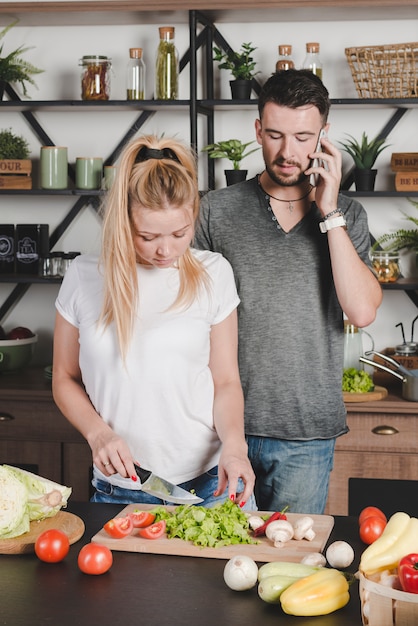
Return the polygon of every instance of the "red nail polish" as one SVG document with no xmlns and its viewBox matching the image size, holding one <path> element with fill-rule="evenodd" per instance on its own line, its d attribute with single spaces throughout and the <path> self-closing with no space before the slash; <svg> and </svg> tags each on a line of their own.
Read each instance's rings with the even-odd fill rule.
<svg viewBox="0 0 418 626">
<path fill-rule="evenodd" d="M 136 482 L 138 478 L 136 475 L 132 475 L 131 477 L 132 481 Z"/>
<path fill-rule="evenodd" d="M 245 506 L 246 502 L 244 501 L 242 501 L 239 506 L 242 508 Z"/>
<path fill-rule="evenodd" d="M 230 495 L 230 499 L 233 503 L 235 500 L 235 495 L 233 494 Z"/>
</svg>

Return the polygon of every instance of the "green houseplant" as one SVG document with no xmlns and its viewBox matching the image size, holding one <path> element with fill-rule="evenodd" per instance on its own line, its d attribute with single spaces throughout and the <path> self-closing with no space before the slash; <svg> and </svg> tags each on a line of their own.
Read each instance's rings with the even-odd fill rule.
<svg viewBox="0 0 418 626">
<path fill-rule="evenodd" d="M 234 78 L 230 83 L 233 98 L 249 99 L 251 92 L 251 82 L 255 75 L 260 72 L 255 72 L 256 63 L 252 56 L 252 52 L 257 49 L 250 43 L 242 43 L 240 51 L 229 50 L 225 52 L 219 48 L 214 46 L 214 59 L 218 64 L 219 69 L 224 69 L 229 70 Z"/>
<path fill-rule="evenodd" d="M 414 266 L 414 274 L 416 274 L 418 270 L 418 216 L 413 216 L 402 212 L 405 219 L 415 226 L 409 229 L 405 228 L 401 228 L 389 233 L 384 234 L 375 241 L 371 248 L 371 253 L 383 247 L 384 250 L 388 252 L 398 253 L 401 251 L 410 251 L 415 254 L 415 259 L 412 257 L 411 261 L 415 261 Z M 408 199 L 409 202 L 418 210 L 418 202 Z"/>
<path fill-rule="evenodd" d="M 5 130 L 0 130 L 0 187 L 6 189 L 32 189 L 32 177 L 31 179 L 32 164 L 29 158 L 30 151 L 28 142 L 21 136 L 13 133 L 10 128 Z"/>
<path fill-rule="evenodd" d="M 21 136 L 14 134 L 10 128 L 6 130 L 0 130 L 0 160 L 8 159 L 28 159 L 30 152 L 28 142 Z"/>
<path fill-rule="evenodd" d="M 210 158 L 215 159 L 224 158 L 232 162 L 233 170 L 225 170 L 225 174 L 227 179 L 227 183 L 230 184 L 239 180 L 245 180 L 247 174 L 247 170 L 241 170 L 240 165 L 242 160 L 261 148 L 246 149 L 255 141 L 244 143 L 237 139 L 231 139 L 206 145 L 201 151 L 207 152 Z"/>
<path fill-rule="evenodd" d="M 340 142 L 341 148 L 351 156 L 355 164 L 354 177 L 357 190 L 362 191 L 373 190 L 377 171 L 373 167 L 377 158 L 382 151 L 390 145 L 386 143 L 386 138 L 380 138 L 376 137 L 370 140 L 364 131 L 359 141 L 350 135 L 347 135 L 348 139 L 344 142 Z"/>
<path fill-rule="evenodd" d="M 4 44 L 0 45 L 0 87 L 3 82 L 3 87 L 0 92 L 0 100 L 5 83 L 20 83 L 23 90 L 23 94 L 27 97 L 27 91 L 26 82 L 37 86 L 32 76 L 44 72 L 29 62 L 20 57 L 21 55 L 32 48 L 20 46 L 6 56 L 2 56 Z M 19 21 L 15 20 L 3 29 L 0 33 L 0 40 L 4 38 L 8 31 Z"/>
</svg>

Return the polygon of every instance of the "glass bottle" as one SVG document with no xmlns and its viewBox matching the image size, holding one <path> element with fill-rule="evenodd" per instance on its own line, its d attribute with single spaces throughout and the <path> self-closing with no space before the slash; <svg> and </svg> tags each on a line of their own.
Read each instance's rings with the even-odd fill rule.
<svg viewBox="0 0 418 626">
<path fill-rule="evenodd" d="M 279 57 L 276 64 L 276 71 L 294 69 L 295 65 L 291 57 L 292 53 L 292 46 L 288 45 L 279 45 L 278 47 Z"/>
<path fill-rule="evenodd" d="M 174 43 L 174 27 L 159 27 L 160 42 L 158 48 L 157 54 L 155 76 L 155 98 L 159 100 L 175 100 L 178 96 L 178 86 L 179 64 L 178 53 Z"/>
<path fill-rule="evenodd" d="M 127 66 L 127 100 L 144 100 L 145 96 L 145 64 L 142 57 L 142 48 L 130 48 L 129 53 L 130 55 L 130 59 Z"/>
<path fill-rule="evenodd" d="M 110 96 L 110 81 L 111 59 L 106 56 L 98 55 L 85 55 L 78 63 L 82 66 L 81 85 L 81 96 L 82 100 L 108 100 Z"/>
<path fill-rule="evenodd" d="M 322 70 L 322 65 L 321 61 L 319 57 L 320 44 L 316 42 L 311 42 L 306 44 L 306 56 L 303 64 L 303 68 L 310 70 L 322 80 L 323 73 Z"/>
</svg>

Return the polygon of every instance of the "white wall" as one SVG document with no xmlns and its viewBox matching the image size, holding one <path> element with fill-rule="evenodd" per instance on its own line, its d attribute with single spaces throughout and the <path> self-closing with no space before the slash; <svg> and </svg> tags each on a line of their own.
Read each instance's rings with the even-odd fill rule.
<svg viewBox="0 0 418 626">
<path fill-rule="evenodd" d="M 85 54 L 103 54 L 113 58 L 112 99 L 125 99 L 125 71 L 129 47 L 142 47 L 147 68 L 147 97 L 151 97 L 153 90 L 153 68 L 155 52 L 158 42 L 158 27 L 166 22 L 152 25 L 76 26 L 16 26 L 4 39 L 4 54 L 20 45 L 34 46 L 24 57 L 46 72 L 36 77 L 38 90 L 30 86 L 29 92 L 32 100 L 78 99 L 80 95 L 80 76 L 79 59 Z M 323 78 L 332 98 L 357 97 L 344 51 L 344 47 L 418 41 L 418 19 L 370 21 L 312 22 L 280 22 L 280 12 L 275 23 L 243 24 L 222 23 L 217 26 L 232 47 L 238 48 L 243 41 L 250 41 L 258 48 L 254 54 L 260 73 L 258 78 L 262 83 L 275 68 L 278 44 L 292 44 L 294 62 L 300 68 L 305 55 L 305 42 L 320 41 L 324 73 Z M 76 156 L 108 156 L 136 115 L 129 112 L 84 113 L 79 111 L 69 113 L 43 111 L 35 114 L 56 144 L 68 146 L 70 162 L 74 162 Z M 58 285 L 34 285 L 2 323 L 6 329 L 19 325 L 28 326 L 40 334 L 35 361 L 49 365 L 51 357 L 54 304 Z M 51 232 L 73 203 L 69 197 L 21 196 L 1 195 L 0 200 L 0 222 L 22 223 L 26 222 L 49 223 Z M 375 339 L 376 348 L 381 349 L 401 342 L 400 330 L 394 325 L 403 321 L 407 335 L 418 309 L 403 292 L 386 292 L 376 320 L 368 329 Z M 392 113 L 391 109 L 351 110 L 336 108 L 332 111 L 330 137 L 335 142 L 342 140 L 346 132 L 358 137 L 364 129 L 371 137 L 379 131 Z M 418 151 L 417 119 L 418 109 L 408 111 L 390 137 L 391 147 L 379 156 L 377 189 L 393 189 L 393 176 L 389 167 L 391 151 Z M 369 218 L 371 230 L 376 237 L 390 229 L 405 226 L 402 210 L 413 215 L 416 211 L 405 198 L 389 199 L 363 199 Z M 99 245 L 100 223 L 93 209 L 85 209 L 54 249 L 63 250 L 96 251 Z M 216 113 L 215 139 L 239 138 L 245 142 L 254 139 L 254 122 L 257 111 L 253 110 Z M 172 134 L 189 141 L 188 114 L 161 112 L 152 117 L 143 128 L 143 132 Z M 10 128 L 25 135 L 30 142 L 34 162 L 39 158 L 39 142 L 31 133 L 22 117 L 17 113 L 0 111 L 0 128 Z M 217 97 L 230 98 L 229 73 L 215 69 Z M 182 55 L 188 47 L 188 24 L 176 24 L 176 45 Z M 251 176 L 263 169 L 262 160 L 259 152 L 242 163 Z M 217 187 L 223 186 L 225 162 L 216 161 Z M 180 98 L 188 99 L 188 69 L 180 82 Z M 202 189 L 206 186 L 205 167 L 206 155 L 202 155 L 200 173 Z M 13 286 L 0 284 L 0 302 L 4 301 Z M 0 28 L 12 21 L 0 15 Z M 199 135 L 202 148 L 204 141 L 202 121 Z M 349 158 L 344 154 L 344 168 L 351 166 Z"/>
</svg>

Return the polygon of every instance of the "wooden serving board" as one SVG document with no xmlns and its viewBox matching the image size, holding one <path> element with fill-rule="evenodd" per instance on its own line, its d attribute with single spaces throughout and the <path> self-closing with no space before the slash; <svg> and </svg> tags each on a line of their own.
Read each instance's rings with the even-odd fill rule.
<svg viewBox="0 0 418 626">
<path fill-rule="evenodd" d="M 303 540 L 299 541 L 291 540 L 283 548 L 276 548 L 270 540 L 265 537 L 258 538 L 259 544 L 242 544 L 212 548 L 195 546 L 193 543 L 176 538 L 170 539 L 165 536 L 158 539 L 144 539 L 137 535 L 135 529 L 133 534 L 121 539 L 112 539 L 102 528 L 97 534 L 93 536 L 91 541 L 104 545 L 115 551 L 128 551 L 132 552 L 225 559 L 229 559 L 236 555 L 247 555 L 259 562 L 268 562 L 280 560 L 292 562 L 300 562 L 305 555 L 314 552 L 322 552 L 325 546 L 334 525 L 334 517 L 325 515 L 312 515 L 316 535 L 313 541 Z M 148 510 L 154 509 L 156 505 L 138 504 L 130 504 L 118 514 L 121 518 L 135 509 Z M 287 518 L 292 523 L 304 515 L 288 514 Z M 256 515 L 269 515 L 269 513 L 257 511 Z M 167 511 L 175 510 L 174 506 L 167 506 Z"/>
<path fill-rule="evenodd" d="M 385 387 L 375 386 L 373 391 L 362 393 L 352 392 L 343 392 L 343 398 L 344 402 L 362 402 L 375 401 L 380 400 L 384 398 L 388 395 L 388 391 Z"/>
<path fill-rule="evenodd" d="M 55 529 L 63 531 L 68 536 L 70 544 L 72 544 L 79 540 L 83 535 L 85 530 L 85 525 L 81 518 L 69 512 L 60 511 L 53 517 L 38 521 L 34 521 L 30 523 L 30 531 L 15 538 L 5 539 L 0 539 L 0 554 L 19 554 L 34 552 L 34 545 L 38 536 L 46 530 Z"/>
</svg>

